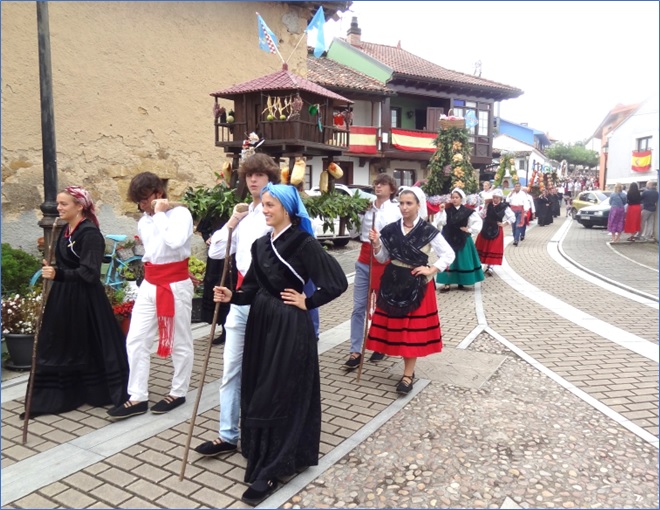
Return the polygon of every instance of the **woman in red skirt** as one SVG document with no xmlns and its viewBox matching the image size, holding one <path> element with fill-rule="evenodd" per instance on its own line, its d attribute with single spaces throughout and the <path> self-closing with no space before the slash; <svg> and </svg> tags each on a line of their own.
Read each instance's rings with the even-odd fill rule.
<svg viewBox="0 0 660 510">
<path fill-rule="evenodd" d="M 515 215 L 506 202 L 503 202 L 503 194 L 500 189 L 496 189 L 492 194 L 492 203 L 489 203 L 480 213 L 484 220 L 481 232 L 478 234 L 475 245 L 482 264 L 486 264 L 485 274 L 489 276 L 493 274 L 492 265 L 502 265 L 504 246 L 504 239 L 503 226 L 507 224 L 513 224 L 515 221 Z"/>
<path fill-rule="evenodd" d="M 637 239 L 641 230 L 641 194 L 638 186 L 636 182 L 632 182 L 627 193 L 627 206 L 624 227 L 624 232 L 631 234 L 627 241 L 633 241 Z"/>
<path fill-rule="evenodd" d="M 392 356 L 402 356 L 404 360 L 404 373 L 396 388 L 397 393 L 406 394 L 412 391 L 416 358 L 442 351 L 442 341 L 435 290 L 434 276 L 439 272 L 445 271 L 454 260 L 456 254 L 436 228 L 426 221 L 426 199 L 423 191 L 417 187 L 405 187 L 400 192 L 399 203 L 402 219 L 385 226 L 379 233 L 372 229 L 368 237 L 372 241 L 375 258 L 382 263 L 390 259 L 384 270 L 372 322 L 367 339 L 366 348 Z M 428 265 L 428 255 L 432 249 L 439 259 L 432 265 Z"/>
</svg>

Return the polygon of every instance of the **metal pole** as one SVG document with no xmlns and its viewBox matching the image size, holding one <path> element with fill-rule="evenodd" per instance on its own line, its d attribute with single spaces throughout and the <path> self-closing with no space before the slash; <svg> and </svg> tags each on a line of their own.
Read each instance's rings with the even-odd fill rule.
<svg viewBox="0 0 660 510">
<path fill-rule="evenodd" d="M 38 225 L 44 229 L 44 247 L 47 252 L 51 245 L 52 227 L 58 216 L 56 205 L 57 187 L 57 168 L 55 134 L 52 88 L 52 75 L 49 28 L 48 1 L 36 1 L 37 15 L 40 93 L 42 137 L 42 149 L 44 188 L 44 201 L 40 206 L 43 216 Z M 44 258 L 49 259 L 50 253 L 44 253 Z"/>
</svg>

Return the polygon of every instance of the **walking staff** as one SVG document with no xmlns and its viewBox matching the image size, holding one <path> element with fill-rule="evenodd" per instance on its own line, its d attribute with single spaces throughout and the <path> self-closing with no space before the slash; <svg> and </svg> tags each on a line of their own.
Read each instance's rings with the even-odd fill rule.
<svg viewBox="0 0 660 510">
<path fill-rule="evenodd" d="M 370 251 L 368 275 L 368 286 L 366 307 L 365 322 L 362 346 L 360 359 L 357 376 L 357 382 L 360 382 L 364 359 L 366 341 L 369 329 L 370 319 L 372 312 L 372 281 L 371 283 L 374 254 L 373 256 L 373 241 L 372 243 L 372 247 Z M 375 210 L 371 215 L 371 222 L 372 228 L 375 228 Z"/>
<path fill-rule="evenodd" d="M 205 382 L 205 378 L 206 374 L 216 328 L 218 320 L 220 305 L 219 301 L 215 306 L 213 318 L 209 335 L 207 350 L 203 366 L 200 383 L 190 421 L 189 429 L 183 456 L 181 470 L 179 480 L 182 481 L 184 477 L 195 421 Z M 231 251 L 232 227 L 228 227 L 228 239 L 226 247 L 225 262 L 219 285 L 219 286 L 224 287 L 231 263 Z M 222 328 L 221 324 L 219 327 Z"/>
<path fill-rule="evenodd" d="M 40 333 L 45 308 L 52 282 L 51 280 L 44 279 L 41 304 L 34 337 L 30 374 L 27 392 L 24 421 L 23 425 L 22 444 L 26 444 L 29 423 L 36 367 L 37 349 L 38 340 Z M 59 234 L 56 233 L 58 218 L 55 218 L 52 225 L 51 237 L 49 242 L 47 260 L 47 265 L 52 265 L 54 250 L 54 243 Z"/>
</svg>

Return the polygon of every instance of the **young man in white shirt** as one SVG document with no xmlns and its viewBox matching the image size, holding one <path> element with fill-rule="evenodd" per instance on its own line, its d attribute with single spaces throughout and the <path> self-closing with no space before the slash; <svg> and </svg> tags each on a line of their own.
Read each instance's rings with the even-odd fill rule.
<svg viewBox="0 0 660 510">
<path fill-rule="evenodd" d="M 185 402 L 193 366 L 194 356 L 191 322 L 193 284 L 189 277 L 188 262 L 191 252 L 191 240 L 193 233 L 193 221 L 190 211 L 184 207 L 169 208 L 164 182 L 156 175 L 150 172 L 144 172 L 135 176 L 131 181 L 128 192 L 129 199 L 137 204 L 143 215 L 138 224 L 138 234 L 144 245 L 145 253 L 143 257 L 145 277 L 139 289 L 132 313 L 130 328 L 126 340 L 126 346 L 130 370 L 128 385 L 129 401 L 106 411 L 111 418 L 122 419 L 146 413 L 148 409 L 148 384 L 150 360 L 150 350 L 155 334 L 159 333 L 159 344 L 157 354 L 162 357 L 171 357 L 174 368 L 171 389 L 168 395 L 151 408 L 153 414 L 167 413 Z"/>
<path fill-rule="evenodd" d="M 270 182 L 275 184 L 280 182 L 280 168 L 272 158 L 260 152 L 247 158 L 239 167 L 239 178 L 245 182 L 253 200 L 246 212 L 239 212 L 235 209 L 229 221 L 219 230 L 212 235 L 209 247 L 209 256 L 214 259 L 225 258 L 230 226 L 233 230 L 232 235 L 231 254 L 236 254 L 236 268 L 238 272 L 238 289 L 252 262 L 251 247 L 255 240 L 268 233 L 271 229 L 266 222 L 261 201 L 261 190 Z M 239 305 L 231 304 L 229 313 L 225 322 L 226 336 L 223 359 L 223 375 L 219 392 L 220 412 L 218 439 L 199 444 L 194 450 L 202 455 L 211 456 L 236 451 L 240 434 L 239 424 L 242 366 L 245 329 L 251 305 Z"/>
<path fill-rule="evenodd" d="M 396 182 L 392 176 L 384 173 L 378 175 L 374 181 L 375 200 L 361 219 L 360 238 L 362 245 L 361 251 L 355 265 L 355 274 L 353 290 L 353 309 L 351 317 L 350 336 L 351 345 L 349 358 L 344 364 L 345 369 L 352 370 L 359 366 L 361 355 L 367 309 L 367 304 L 369 289 L 375 290 L 379 289 L 380 280 L 385 266 L 373 258 L 371 280 L 369 276 L 369 261 L 372 251 L 369 233 L 372 228 L 372 214 L 375 213 L 375 230 L 380 231 L 386 224 L 396 221 L 401 218 L 400 208 L 392 200 L 397 189 Z M 373 352 L 369 360 L 376 363 L 384 358 L 383 353 Z"/>
</svg>

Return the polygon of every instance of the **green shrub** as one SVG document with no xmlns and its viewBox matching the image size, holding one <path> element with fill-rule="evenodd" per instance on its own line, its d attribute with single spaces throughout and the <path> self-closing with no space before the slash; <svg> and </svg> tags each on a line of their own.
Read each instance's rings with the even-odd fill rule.
<svg viewBox="0 0 660 510">
<path fill-rule="evenodd" d="M 18 293 L 22 295 L 29 293 L 29 283 L 32 276 L 42 265 L 40 260 L 36 257 L 18 248 L 13 248 L 9 243 L 2 243 L 1 247 L 2 251 L 1 264 L 1 279 L 2 295 L 14 294 Z"/>
</svg>

